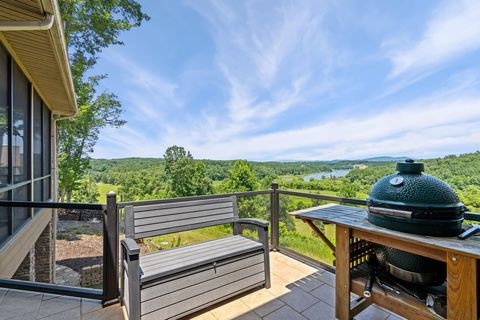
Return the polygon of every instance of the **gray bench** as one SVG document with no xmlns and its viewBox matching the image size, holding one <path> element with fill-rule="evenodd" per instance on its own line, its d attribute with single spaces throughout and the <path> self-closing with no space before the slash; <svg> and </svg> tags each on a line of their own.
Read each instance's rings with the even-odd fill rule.
<svg viewBox="0 0 480 320">
<path fill-rule="evenodd" d="M 151 205 L 129 206 L 125 207 L 125 218 L 126 238 L 122 242 L 122 302 L 126 309 L 129 319 L 144 320 L 177 319 L 246 291 L 263 286 L 269 289 L 270 285 L 268 223 L 257 219 L 238 219 L 236 197 L 181 201 Z M 233 223 L 233 235 L 196 244 L 140 255 L 140 250 L 135 240 L 150 237 L 223 224 Z M 243 225 L 251 225 L 256 227 L 259 235 L 259 242 L 242 235 Z"/>
</svg>

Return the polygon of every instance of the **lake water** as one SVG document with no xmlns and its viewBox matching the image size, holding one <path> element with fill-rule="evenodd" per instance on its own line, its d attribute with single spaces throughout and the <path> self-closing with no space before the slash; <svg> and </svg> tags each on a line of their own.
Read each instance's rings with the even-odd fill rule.
<svg viewBox="0 0 480 320">
<path fill-rule="evenodd" d="M 347 175 L 351 170 L 352 169 L 337 169 L 339 170 L 334 170 L 330 172 L 322 172 L 314 173 L 303 176 L 303 180 L 305 181 L 309 181 L 312 179 L 321 179 L 325 177 L 343 177 Z"/>
</svg>

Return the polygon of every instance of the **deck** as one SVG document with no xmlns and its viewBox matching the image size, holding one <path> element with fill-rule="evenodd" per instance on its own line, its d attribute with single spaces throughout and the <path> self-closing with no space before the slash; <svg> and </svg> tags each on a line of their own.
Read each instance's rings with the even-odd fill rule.
<svg viewBox="0 0 480 320">
<path fill-rule="evenodd" d="M 315 268 L 276 252 L 271 252 L 272 285 L 271 289 L 262 289 L 240 296 L 190 317 L 196 320 L 225 320 L 229 319 L 242 320 L 301 320 L 327 320 L 334 319 L 334 297 L 335 276 L 328 272 Z M 56 320 L 60 319 L 111 320 L 124 320 L 122 308 L 117 304 L 103 309 L 100 303 L 93 300 L 67 297 L 23 291 L 0 289 L 0 320 L 31 320 L 35 319 Z M 385 310 L 372 305 L 359 314 L 355 319 L 382 320 L 396 320 L 401 318 Z"/>
</svg>

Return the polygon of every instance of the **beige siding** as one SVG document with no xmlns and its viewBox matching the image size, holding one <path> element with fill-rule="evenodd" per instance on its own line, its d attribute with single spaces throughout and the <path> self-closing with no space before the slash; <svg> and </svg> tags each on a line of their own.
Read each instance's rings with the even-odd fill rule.
<svg viewBox="0 0 480 320">
<path fill-rule="evenodd" d="M 43 20 L 46 13 L 54 14 L 55 18 L 52 28 L 47 31 L 16 31 L 0 32 L 0 40 L 23 70 L 49 108 L 56 113 L 64 115 L 73 115 L 76 111 L 76 103 L 65 44 L 58 7 L 55 0 L 1 0 L 0 5 L 0 20 L 7 21 L 34 21 Z"/>
</svg>

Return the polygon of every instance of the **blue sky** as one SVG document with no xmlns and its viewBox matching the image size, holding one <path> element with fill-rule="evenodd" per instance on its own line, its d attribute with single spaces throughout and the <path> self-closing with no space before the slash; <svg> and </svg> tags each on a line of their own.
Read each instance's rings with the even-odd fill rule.
<svg viewBox="0 0 480 320">
<path fill-rule="evenodd" d="M 152 19 L 139 28 L 121 35 L 125 45 L 112 47 L 104 51 L 95 72 L 110 75 L 102 84 L 103 89 L 115 92 L 124 106 L 127 125 L 118 129 L 105 129 L 93 154 L 94 158 L 145 157 L 161 157 L 168 146 L 179 145 L 191 151 L 195 158 L 267 160 L 309 160 L 354 159 L 385 155 L 426 158 L 480 150 L 480 2 L 475 0 L 455 1 L 293 1 L 193 0 L 189 1 L 140 1 Z"/>
</svg>

